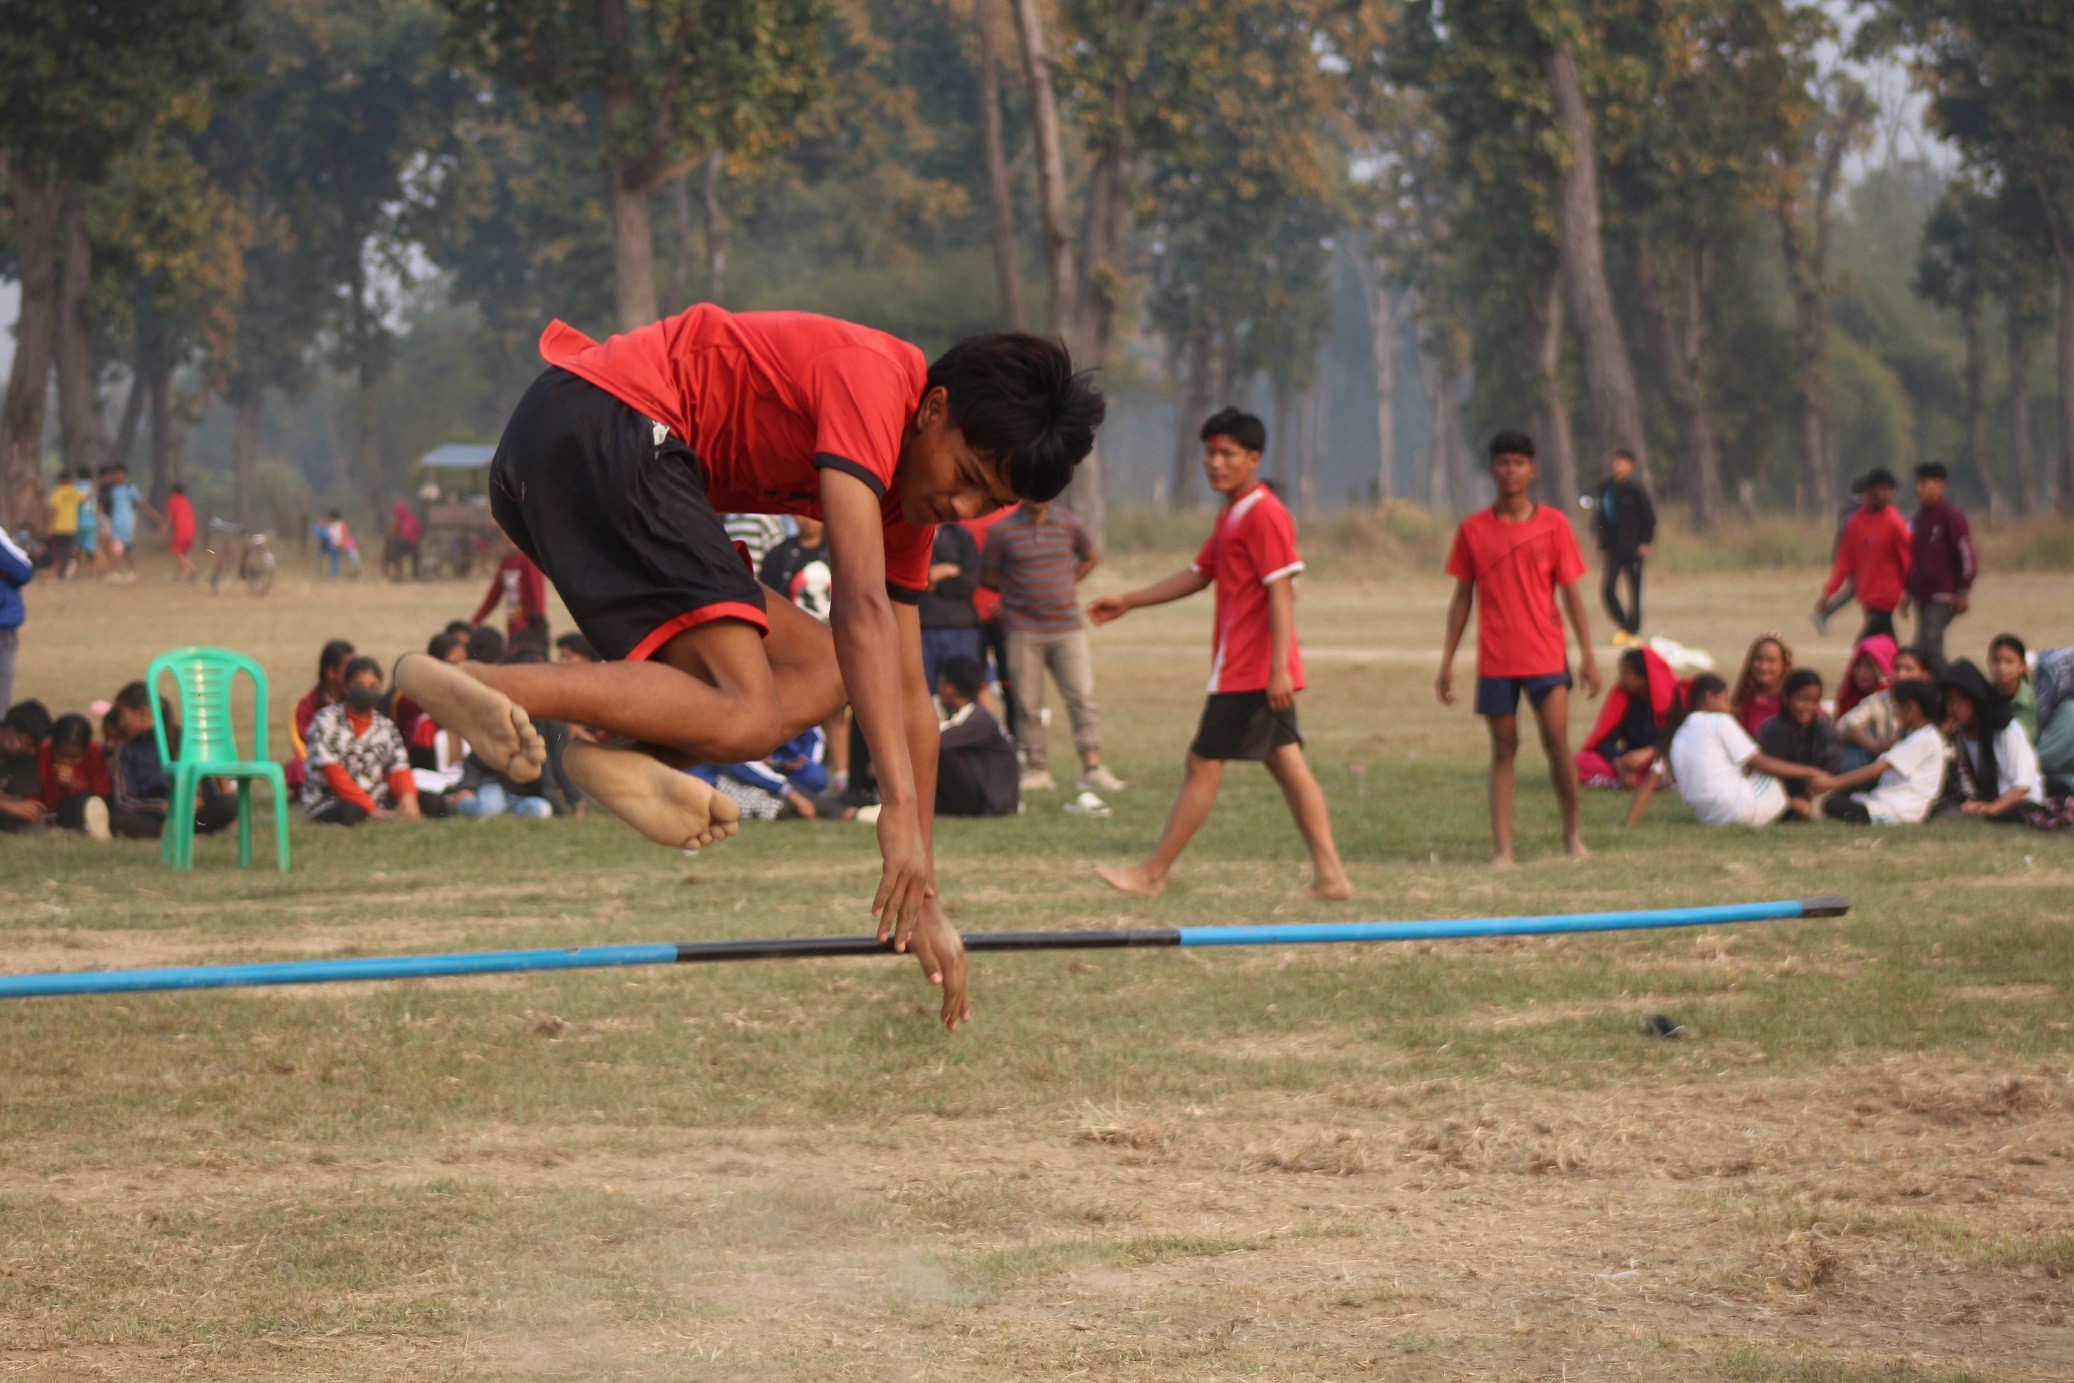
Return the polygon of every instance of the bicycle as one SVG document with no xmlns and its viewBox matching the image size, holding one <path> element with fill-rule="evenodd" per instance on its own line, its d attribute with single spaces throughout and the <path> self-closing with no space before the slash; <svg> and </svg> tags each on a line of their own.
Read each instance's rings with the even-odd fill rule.
<svg viewBox="0 0 2074 1383">
<path fill-rule="evenodd" d="M 216 557 L 209 580 L 212 593 L 219 593 L 221 580 L 235 550 L 236 555 L 235 574 L 253 596 L 264 596 L 271 590 L 276 570 L 276 561 L 268 534 L 260 529 L 247 534 L 243 526 L 212 516 L 210 523 L 211 548 Z"/>
</svg>

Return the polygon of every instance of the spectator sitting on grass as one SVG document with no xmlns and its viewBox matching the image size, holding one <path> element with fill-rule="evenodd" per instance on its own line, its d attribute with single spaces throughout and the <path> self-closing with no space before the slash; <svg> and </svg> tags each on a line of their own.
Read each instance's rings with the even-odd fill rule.
<svg viewBox="0 0 2074 1383">
<path fill-rule="evenodd" d="M 991 817 L 1016 814 L 1019 804 L 1019 777 L 1015 748 L 998 721 L 978 700 L 985 678 L 984 666 L 973 656 L 955 656 L 945 659 L 939 671 L 937 693 L 944 712 L 937 782 L 936 809 L 937 816 Z"/>
<path fill-rule="evenodd" d="M 1821 811 L 1828 818 L 1859 824 L 1921 824 L 1939 799 L 1944 779 L 1945 746 L 1937 728 L 1943 701 L 1935 684 L 1920 678 L 1902 678 L 1891 689 L 1901 735 L 1898 741 L 1867 766 L 1835 776 L 1818 777 L 1811 786 L 1816 794 L 1828 794 Z"/>
<path fill-rule="evenodd" d="M 1954 773 L 1947 778 L 1948 800 L 1938 811 L 1940 818 L 1972 817 L 2005 822 L 2025 822 L 2044 801 L 2043 781 L 2038 759 L 2028 736 L 2014 718 L 2008 700 L 1995 691 L 1984 674 L 1969 660 L 1959 659 L 1946 668 L 1941 677 L 1947 730 L 1952 744 Z"/>
<path fill-rule="evenodd" d="M 41 701 L 29 700 L 12 705 L 0 721 L 0 833 L 23 833 L 41 829 L 46 809 L 41 799 L 40 750 L 51 734 L 51 718 Z"/>
<path fill-rule="evenodd" d="M 1764 753 L 1731 712 L 1727 687 L 1717 675 L 1704 674 L 1694 679 L 1690 689 L 1690 709 L 1671 736 L 1668 759 L 1675 786 L 1702 825 L 1765 827 L 1790 813 L 1807 816 L 1808 802 L 1788 794 L 1784 781 L 1819 777 L 1819 770 L 1781 760 Z"/>
<path fill-rule="evenodd" d="M 443 792 L 458 781 L 460 762 L 467 754 L 466 742 L 443 729 L 411 699 L 399 693 L 393 699 L 390 713 L 404 739 L 407 753 L 414 773 L 453 774 L 449 780 L 433 782 L 431 790 Z M 432 636 L 427 645 L 428 655 L 445 663 L 457 663 L 465 660 L 467 648 L 463 639 L 449 631 Z M 421 794 L 428 789 L 427 779 L 417 779 Z"/>
<path fill-rule="evenodd" d="M 802 819 L 851 820 L 858 815 L 858 807 L 826 796 L 825 735 L 821 727 L 812 727 L 777 749 L 767 760 L 721 766 L 699 766 L 690 771 L 735 802 L 746 820 Z"/>
<path fill-rule="evenodd" d="M 154 839 L 161 838 L 170 808 L 172 782 L 158 748 L 149 688 L 140 681 L 129 683 L 119 691 L 103 721 L 103 738 L 108 752 L 112 790 L 110 808 L 112 833 L 129 838 Z M 196 830 L 207 835 L 236 822 L 239 805 L 235 796 L 220 789 L 215 779 L 203 779 L 194 805 Z M 178 756 L 178 728 L 164 707 L 170 750 Z"/>
<path fill-rule="evenodd" d="M 341 700 L 345 667 L 358 651 L 351 642 L 335 638 L 321 648 L 316 683 L 294 706 L 291 722 L 291 743 L 294 753 L 285 767 L 285 776 L 290 789 L 300 788 L 305 776 L 308 751 L 307 739 L 313 719 L 325 707 L 337 704 Z"/>
<path fill-rule="evenodd" d="M 39 751 L 39 783 L 41 800 L 60 828 L 81 831 L 97 841 L 112 838 L 109 802 L 112 786 L 103 749 L 93 739 L 93 728 L 85 716 L 67 713 L 55 721 L 50 738 Z"/>
<path fill-rule="evenodd" d="M 2074 805 L 2074 648 L 2052 648 L 2040 652 L 2033 680 L 2037 692 L 2040 730 L 2036 747 L 2048 795 Z"/>
<path fill-rule="evenodd" d="M 1844 671 L 1835 702 L 1834 720 L 1839 734 L 1842 769 L 1862 767 L 1895 741 L 1897 728 L 1892 700 L 1887 691 L 1894 677 L 1894 666 L 1898 651 L 1894 639 L 1884 634 L 1869 636 L 1858 643 Z"/>
<path fill-rule="evenodd" d="M 504 636 L 491 626 L 474 626 L 463 636 L 466 640 L 466 661 L 487 664 L 503 663 L 508 649 Z"/>
<path fill-rule="evenodd" d="M 555 641 L 555 661 L 560 664 L 593 664 L 600 661 L 594 647 L 582 633 L 571 632 L 565 634 Z"/>
<path fill-rule="evenodd" d="M 2039 727 L 2036 689 L 2029 676 L 2027 650 L 2022 640 L 2012 633 L 2000 633 L 1990 641 L 1986 671 L 1989 682 L 1997 693 L 2007 700 L 2015 720 L 2035 743 Z"/>
<path fill-rule="evenodd" d="M 1780 712 L 1783 682 L 1793 668 L 1793 656 L 1790 648 L 1778 633 L 1766 632 L 1753 641 L 1747 652 L 1730 697 L 1731 712 L 1749 735 L 1755 736 L 1766 722 Z"/>
<path fill-rule="evenodd" d="M 534 722 L 548 749 L 545 768 L 534 780 L 521 783 L 491 769 L 473 752 L 465 760 L 459 784 L 449 798 L 452 811 L 473 820 L 508 814 L 526 820 L 545 820 L 557 815 L 583 815 L 584 794 L 565 776 L 563 758 L 570 740 L 569 726 L 559 720 L 543 720 Z M 504 661 L 510 664 L 535 664 L 547 661 L 531 640 L 521 640 Z"/>
<path fill-rule="evenodd" d="M 1633 788 L 1641 775 L 1652 770 L 1662 746 L 1665 724 L 1673 708 L 1677 678 L 1670 666 L 1654 650 L 1636 647 L 1621 653 L 1615 684 L 1592 731 L 1575 760 L 1579 781 L 1584 786 Z"/>
<path fill-rule="evenodd" d="M 1770 758 L 1816 770 L 1825 776 L 1841 771 L 1840 746 L 1835 726 L 1822 709 L 1824 687 L 1820 674 L 1811 668 L 1798 668 L 1783 683 L 1783 711 L 1764 724 L 1757 737 L 1758 747 Z M 1812 798 L 1808 778 L 1785 779 L 1786 792 L 1799 804 Z M 1795 814 L 1804 818 L 1808 813 L 1796 805 Z"/>
<path fill-rule="evenodd" d="M 394 723 L 377 710 L 383 693 L 380 666 L 373 658 L 354 657 L 343 668 L 342 699 L 320 710 L 310 724 L 308 770 L 301 794 L 307 817 L 314 822 L 352 826 L 371 820 L 419 820 L 422 808 L 402 738 Z"/>
</svg>

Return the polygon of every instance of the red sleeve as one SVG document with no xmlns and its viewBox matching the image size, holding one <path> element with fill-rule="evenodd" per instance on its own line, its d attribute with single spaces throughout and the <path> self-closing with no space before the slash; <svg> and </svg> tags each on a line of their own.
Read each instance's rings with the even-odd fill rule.
<svg viewBox="0 0 2074 1383">
<path fill-rule="evenodd" d="M 891 488 L 900 453 L 902 438 L 913 411 L 915 390 L 907 374 L 893 360 L 861 346 L 824 352 L 811 363 L 803 381 L 805 399 L 815 418 L 815 466 L 841 469 L 866 482 L 882 500 Z"/>
<path fill-rule="evenodd" d="M 343 766 L 337 763 L 328 763 L 321 766 L 319 770 L 324 776 L 327 785 L 335 797 L 370 812 L 375 810 L 377 804 L 356 784 Z"/>
<path fill-rule="evenodd" d="M 1956 569 L 1958 591 L 1963 594 L 1969 591 L 1978 573 L 1976 552 L 1970 536 L 1970 524 L 1963 512 L 1953 507 L 1951 534 L 1957 553 Z"/>
<path fill-rule="evenodd" d="M 418 795 L 414 777 L 408 768 L 391 771 L 387 777 L 387 781 L 394 799 L 400 802 L 405 798 Z"/>
<path fill-rule="evenodd" d="M 1891 539 L 1901 575 L 1905 579 L 1913 568 L 1913 538 L 1906 520 L 1901 518 L 1897 509 L 1891 506 L 1887 512 L 1893 517 L 1890 526 Z"/>
<path fill-rule="evenodd" d="M 1554 519 L 1554 526 L 1557 530 L 1556 547 L 1555 580 L 1560 585 L 1571 585 L 1583 577 L 1587 570 L 1572 527 L 1567 518 L 1558 513 Z"/>
<path fill-rule="evenodd" d="M 1243 538 L 1261 584 L 1266 585 L 1303 571 L 1303 564 L 1297 550 L 1293 520 L 1284 506 L 1258 508 L 1245 529 Z"/>
<path fill-rule="evenodd" d="M 936 531 L 934 525 L 918 526 L 896 517 L 884 529 L 885 553 L 885 573 L 889 594 L 905 603 L 917 603 L 929 588 L 928 571 Z"/>
<path fill-rule="evenodd" d="M 1462 581 L 1473 583 L 1478 577 L 1473 553 L 1468 538 L 1466 522 L 1457 529 L 1444 570 L 1446 574 Z"/>
<path fill-rule="evenodd" d="M 1831 573 L 1822 590 L 1822 595 L 1825 600 L 1836 593 L 1850 576 L 1852 563 L 1851 559 L 1853 531 L 1858 522 L 1858 515 L 1854 514 L 1846 524 L 1837 546 Z"/>
<path fill-rule="evenodd" d="M 493 574 L 488 590 L 481 604 L 471 618 L 471 623 L 479 625 L 492 613 L 503 595 L 500 564 L 499 570 Z"/>
<path fill-rule="evenodd" d="M 1211 580 L 1215 580 L 1216 546 L 1217 534 L 1214 526 L 1191 564 L 1191 568 L 1197 575 Z"/>
<path fill-rule="evenodd" d="M 521 608 L 524 615 L 544 614 L 546 610 L 546 585 L 543 571 L 529 559 L 524 559 L 521 581 Z"/>
</svg>

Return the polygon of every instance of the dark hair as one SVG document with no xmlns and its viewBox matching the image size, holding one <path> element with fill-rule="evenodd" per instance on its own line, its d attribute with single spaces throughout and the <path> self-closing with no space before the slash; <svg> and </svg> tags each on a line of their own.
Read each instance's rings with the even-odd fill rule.
<svg viewBox="0 0 2074 1383">
<path fill-rule="evenodd" d="M 570 632 L 559 637 L 555 642 L 556 648 L 571 652 L 587 660 L 594 662 L 599 661 L 596 649 L 582 633 Z"/>
<path fill-rule="evenodd" d="M 1071 483 L 1076 467 L 1093 448 L 1095 431 L 1105 418 L 1106 402 L 1088 371 L 1076 373 L 1064 344 L 1025 332 L 1003 331 L 966 336 L 929 366 L 926 386 L 946 389 L 948 420 L 977 452 L 996 459 L 1012 491 L 1021 498 L 1042 503 L 1054 499 Z"/>
<path fill-rule="evenodd" d="M 342 511 L 338 509 L 334 508 L 327 511 L 327 518 L 334 520 L 342 519 Z"/>
<path fill-rule="evenodd" d="M 85 716 L 74 713 L 68 713 L 57 718 L 52 727 L 49 741 L 53 751 L 75 752 L 84 750 L 92 743 L 93 728 Z"/>
<path fill-rule="evenodd" d="M 476 626 L 466 636 L 469 660 L 484 663 L 500 663 L 506 650 L 506 642 L 503 635 L 491 626 Z"/>
<path fill-rule="evenodd" d="M 442 632 L 435 635 L 429 640 L 426 651 L 432 657 L 441 661 L 446 661 L 449 655 L 457 648 L 465 648 L 465 641 L 450 632 Z"/>
<path fill-rule="evenodd" d="M 463 619 L 456 619 L 449 622 L 444 628 L 444 632 L 456 636 L 465 642 L 476 627 L 470 621 Z"/>
<path fill-rule="evenodd" d="M 141 681 L 134 681 L 123 686 L 116 694 L 112 703 L 114 707 L 132 710 L 140 710 L 149 709 L 151 705 L 151 694 L 146 684 Z"/>
<path fill-rule="evenodd" d="M 173 482 L 169 487 L 169 494 L 183 495 L 187 492 L 184 482 Z"/>
<path fill-rule="evenodd" d="M 1794 670 L 1784 679 L 1781 689 L 1781 701 L 1786 700 L 1808 687 L 1813 685 L 1819 692 L 1823 687 L 1823 678 L 1819 672 L 1809 667 L 1802 667 Z"/>
<path fill-rule="evenodd" d="M 335 638 L 323 645 L 319 659 L 317 680 L 320 685 L 327 673 L 346 664 L 358 651 L 350 641 Z"/>
<path fill-rule="evenodd" d="M 382 681 L 382 667 L 379 661 L 371 657 L 363 656 L 352 657 L 345 665 L 341 681 L 349 682 L 354 678 L 364 673 L 373 673 L 378 681 Z"/>
<path fill-rule="evenodd" d="M 549 629 L 548 619 L 545 613 L 536 611 L 526 616 L 525 629 L 529 632 L 538 631 L 544 639 Z"/>
<path fill-rule="evenodd" d="M 1864 487 L 1868 490 L 1877 487 L 1895 488 L 1898 483 L 1892 472 L 1883 467 L 1868 472 L 1864 479 Z"/>
<path fill-rule="evenodd" d="M 1621 654 L 1620 662 L 1622 668 L 1646 679 L 1648 672 L 1648 660 L 1643 650 L 1639 648 L 1630 648 Z"/>
<path fill-rule="evenodd" d="M 1625 460 L 1631 464 L 1637 464 L 1637 459 L 1633 451 L 1624 447 L 1614 449 L 1611 453 L 1610 460 Z"/>
<path fill-rule="evenodd" d="M 1920 645 L 1909 645 L 1897 649 L 1896 659 L 1905 654 L 1914 660 L 1934 678 L 1941 674 L 1945 666 L 1945 660 Z"/>
<path fill-rule="evenodd" d="M 1916 678 L 1907 678 L 1896 681 L 1890 689 L 1890 695 L 1897 706 L 1903 703 L 1913 705 L 1921 712 L 1925 719 L 1933 723 L 1940 717 L 1942 710 L 1942 695 L 1937 685 L 1929 680 Z"/>
<path fill-rule="evenodd" d="M 1492 460 L 1503 454 L 1525 455 L 1530 458 L 1536 456 L 1536 448 L 1532 437 L 1523 431 L 1507 430 L 1498 433 L 1490 439 L 1488 454 Z"/>
<path fill-rule="evenodd" d="M 1689 717 L 1698 712 L 1706 698 L 1716 693 L 1727 693 L 1728 685 L 1721 677 L 1712 673 L 1703 673 L 1694 677 L 1673 700 L 1672 713 L 1666 726 L 1666 742 L 1675 735 Z"/>
<path fill-rule="evenodd" d="M 1950 475 L 1947 468 L 1942 462 L 1930 461 L 1916 465 L 1913 473 L 1916 480 L 1934 479 L 1940 481 L 1948 481 Z"/>
<path fill-rule="evenodd" d="M 1266 449 L 1268 434 L 1265 423 L 1257 416 L 1237 408 L 1228 406 L 1211 415 L 1202 425 L 1199 431 L 1199 439 L 1207 443 L 1212 437 L 1221 435 L 1229 438 L 1242 449 L 1258 453 Z"/>
<path fill-rule="evenodd" d="M 2019 637 L 2011 633 L 1999 633 L 1992 638 L 1989 645 L 1990 652 L 2002 649 L 2010 650 L 2021 660 L 2027 660 L 2028 655 L 2026 645 Z"/>
<path fill-rule="evenodd" d="M 1867 487 L 1869 477 L 1862 475 L 1853 478 L 1850 484 L 1850 493 L 1854 496 L 1860 496 Z"/>
<path fill-rule="evenodd" d="M 50 738 L 52 731 L 52 719 L 45 704 L 36 699 L 28 699 L 17 703 L 6 712 L 4 720 L 0 720 L 0 727 L 11 729 L 32 742 L 39 745 Z"/>
<path fill-rule="evenodd" d="M 522 637 L 514 642 L 502 661 L 506 664 L 537 664 L 547 661 L 543 644 Z"/>
<path fill-rule="evenodd" d="M 939 665 L 939 680 L 949 682 L 959 695 L 969 700 L 976 699 L 985 679 L 984 669 L 977 659 L 964 655 L 958 655 L 947 659 Z"/>
</svg>

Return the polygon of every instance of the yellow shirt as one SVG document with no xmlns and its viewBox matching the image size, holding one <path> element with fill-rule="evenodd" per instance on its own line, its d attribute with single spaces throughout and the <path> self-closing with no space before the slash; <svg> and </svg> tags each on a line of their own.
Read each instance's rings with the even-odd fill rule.
<svg viewBox="0 0 2074 1383">
<path fill-rule="evenodd" d="M 53 490 L 50 501 L 53 512 L 52 533 L 58 535 L 76 535 L 79 525 L 79 512 L 86 497 L 71 480 L 62 482 Z"/>
</svg>

